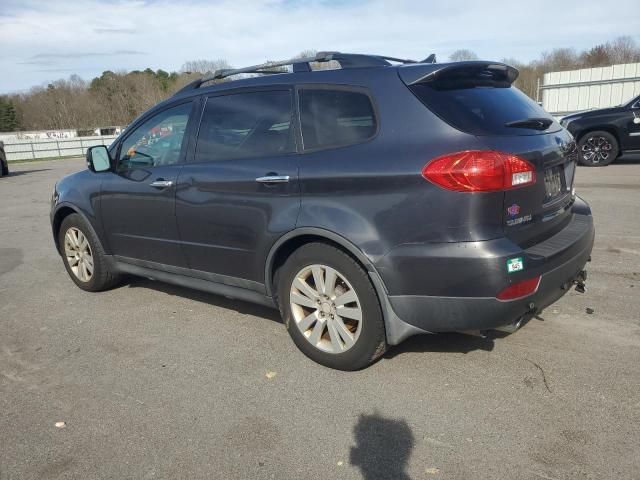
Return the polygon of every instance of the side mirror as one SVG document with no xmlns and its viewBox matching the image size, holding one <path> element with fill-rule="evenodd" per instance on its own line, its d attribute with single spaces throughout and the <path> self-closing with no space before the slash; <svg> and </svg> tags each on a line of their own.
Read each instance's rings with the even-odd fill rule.
<svg viewBox="0 0 640 480">
<path fill-rule="evenodd" d="M 97 146 L 93 146 L 88 149 L 86 155 L 87 166 L 91 171 L 96 172 L 103 172 L 111 170 L 111 160 L 106 146 L 102 145 Z"/>
</svg>

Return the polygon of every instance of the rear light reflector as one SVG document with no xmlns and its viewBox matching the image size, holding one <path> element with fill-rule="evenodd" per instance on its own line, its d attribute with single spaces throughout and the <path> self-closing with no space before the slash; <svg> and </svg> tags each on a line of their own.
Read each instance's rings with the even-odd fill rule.
<svg viewBox="0 0 640 480">
<path fill-rule="evenodd" d="M 507 287 L 499 293 L 496 297 L 499 300 L 506 301 L 519 299 L 535 293 L 538 289 L 541 278 L 541 276 L 521 281 L 513 284 Z"/>
<path fill-rule="evenodd" d="M 515 155 L 496 151 L 463 151 L 439 157 L 431 161 L 423 168 L 422 173 L 424 178 L 441 187 L 449 190 L 463 192 L 491 192 L 507 190 L 534 184 L 536 179 L 535 168 L 531 163 Z"/>
</svg>

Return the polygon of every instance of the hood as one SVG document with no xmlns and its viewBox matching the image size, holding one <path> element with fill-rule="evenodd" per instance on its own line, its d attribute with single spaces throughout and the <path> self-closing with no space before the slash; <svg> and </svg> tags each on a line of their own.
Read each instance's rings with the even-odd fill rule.
<svg viewBox="0 0 640 480">
<path fill-rule="evenodd" d="M 617 106 L 615 107 L 611 107 L 598 109 L 588 110 L 571 114 L 563 117 L 562 118 L 563 121 L 567 121 L 579 118 L 593 117 L 613 113 L 617 113 L 623 110 L 623 106 Z"/>
</svg>

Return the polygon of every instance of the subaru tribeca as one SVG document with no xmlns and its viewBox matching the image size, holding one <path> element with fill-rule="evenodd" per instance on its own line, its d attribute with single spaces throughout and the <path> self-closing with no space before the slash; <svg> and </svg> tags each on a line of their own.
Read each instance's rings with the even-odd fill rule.
<svg viewBox="0 0 640 480">
<path fill-rule="evenodd" d="M 71 278 L 82 290 L 97 291 L 115 286 L 123 274 L 133 274 L 278 308 L 292 339 L 304 354 L 323 365 L 344 370 L 363 369 L 387 349 L 414 334 L 512 327 L 559 299 L 576 282 L 581 289 L 595 236 L 590 207 L 574 193 L 573 184 L 577 155 L 572 136 L 512 84 L 519 72 L 501 63 L 477 61 L 440 64 L 334 52 L 313 57 L 210 73 L 137 118 L 108 149 L 99 145 L 87 151 L 87 169 L 58 181 L 52 198 L 51 221 L 55 244 Z M 311 67 L 333 60 L 341 69 L 315 69 Z M 286 64 L 291 72 L 272 71 Z"/>
</svg>

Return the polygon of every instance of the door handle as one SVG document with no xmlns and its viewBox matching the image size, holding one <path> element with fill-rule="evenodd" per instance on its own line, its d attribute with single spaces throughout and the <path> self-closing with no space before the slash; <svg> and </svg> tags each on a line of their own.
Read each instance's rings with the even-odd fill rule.
<svg viewBox="0 0 640 480">
<path fill-rule="evenodd" d="M 288 175 L 269 175 L 265 176 L 256 178 L 256 182 L 262 183 L 265 184 L 288 183 L 290 178 Z"/>
<path fill-rule="evenodd" d="M 157 188 L 165 188 L 170 187 L 173 185 L 173 181 L 164 180 L 162 179 L 158 179 L 150 184 L 150 186 Z"/>
</svg>

